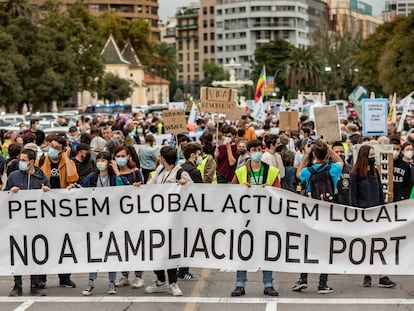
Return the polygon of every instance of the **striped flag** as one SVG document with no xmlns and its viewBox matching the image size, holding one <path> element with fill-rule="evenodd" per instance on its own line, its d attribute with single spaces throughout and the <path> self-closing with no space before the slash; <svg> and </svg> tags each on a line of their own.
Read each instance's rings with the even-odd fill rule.
<svg viewBox="0 0 414 311">
<path fill-rule="evenodd" d="M 258 103 L 261 97 L 263 100 L 264 94 L 264 88 L 266 84 L 266 71 L 265 66 L 263 66 L 257 84 L 256 88 L 255 93 L 254 99 L 255 103 Z"/>
</svg>

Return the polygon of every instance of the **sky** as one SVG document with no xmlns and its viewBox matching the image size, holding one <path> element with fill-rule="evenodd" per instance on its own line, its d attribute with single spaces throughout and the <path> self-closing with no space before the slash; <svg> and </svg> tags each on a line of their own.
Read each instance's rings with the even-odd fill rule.
<svg viewBox="0 0 414 311">
<path fill-rule="evenodd" d="M 171 17 L 175 15 L 176 9 L 178 7 L 180 7 L 188 5 L 192 3 L 199 3 L 199 1 L 193 0 L 158 0 L 159 6 L 159 14 L 160 18 L 163 22 L 167 22 L 167 17 Z"/>
<path fill-rule="evenodd" d="M 165 22 L 167 21 L 167 17 L 170 17 L 175 15 L 176 8 L 179 7 L 185 6 L 194 3 L 199 3 L 199 1 L 193 0 L 158 0 L 159 6 L 159 15 L 161 20 Z M 362 1 L 372 5 L 373 7 L 373 14 L 376 15 L 380 15 L 380 14 L 384 7 L 385 0 L 364 0 Z"/>
</svg>

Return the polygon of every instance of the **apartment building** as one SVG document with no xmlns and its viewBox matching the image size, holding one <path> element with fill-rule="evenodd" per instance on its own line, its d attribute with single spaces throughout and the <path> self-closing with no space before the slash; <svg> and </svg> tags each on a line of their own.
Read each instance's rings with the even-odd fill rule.
<svg viewBox="0 0 414 311">
<path fill-rule="evenodd" d="M 312 45 L 312 34 L 319 26 L 322 19 L 327 18 L 327 5 L 319 1 L 309 0 L 300 0 L 296 1 L 282 0 L 263 0 L 259 1 L 239 0 L 217 0 L 217 4 L 215 9 L 216 41 L 216 58 L 219 64 L 224 64 L 229 62 L 233 58 L 242 66 L 238 71 L 238 79 L 249 79 L 251 75 L 253 56 L 256 49 L 262 44 L 267 43 L 276 38 L 284 38 L 296 47 L 304 47 Z"/>
<path fill-rule="evenodd" d="M 414 0 L 390 0 L 385 2 L 385 8 L 383 12 L 383 17 L 385 21 L 391 21 L 397 17 L 400 16 L 408 16 L 413 10 L 414 12 Z"/>
</svg>

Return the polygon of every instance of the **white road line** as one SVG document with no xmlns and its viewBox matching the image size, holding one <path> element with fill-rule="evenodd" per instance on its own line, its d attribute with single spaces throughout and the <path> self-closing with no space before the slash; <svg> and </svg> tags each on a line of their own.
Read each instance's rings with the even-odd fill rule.
<svg viewBox="0 0 414 311">
<path fill-rule="evenodd" d="M 265 311 L 277 311 L 277 302 L 270 302 L 266 304 L 266 308 Z"/>
<path fill-rule="evenodd" d="M 28 309 L 28 308 L 34 304 L 34 302 L 31 298 L 30 300 L 28 300 L 23 303 L 13 310 L 14 311 L 24 311 Z"/>
<path fill-rule="evenodd" d="M 0 303 L 5 302 L 25 302 L 29 303 L 46 302 L 90 303 L 102 302 L 106 303 L 113 302 L 134 302 L 149 303 L 153 302 L 160 303 L 170 302 L 177 303 L 215 303 L 220 304 L 224 303 L 251 304 L 266 304 L 270 303 L 283 304 L 338 304 L 385 305 L 394 305 L 398 304 L 405 305 L 414 305 L 414 299 L 392 298 L 388 299 L 358 298 L 277 298 L 242 298 L 220 297 L 173 297 L 169 296 L 163 297 L 150 296 L 134 297 L 122 297 L 104 296 L 82 297 L 22 297 L 0 297 Z"/>
</svg>

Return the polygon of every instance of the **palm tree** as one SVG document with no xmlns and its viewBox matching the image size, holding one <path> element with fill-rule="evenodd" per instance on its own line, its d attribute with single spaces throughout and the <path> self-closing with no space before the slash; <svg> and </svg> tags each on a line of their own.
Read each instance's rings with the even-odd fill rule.
<svg viewBox="0 0 414 311">
<path fill-rule="evenodd" d="M 178 64 L 176 57 L 176 52 L 174 47 L 165 43 L 160 43 L 157 48 L 157 53 L 156 58 L 154 62 L 154 67 L 158 75 L 167 79 L 172 80 L 176 79 L 176 75 Z"/>
<path fill-rule="evenodd" d="M 311 47 L 306 48 L 297 48 L 293 47 L 290 52 L 287 60 L 283 64 L 287 69 L 287 76 L 285 82 L 287 87 L 293 88 L 297 88 L 305 90 L 311 87 L 319 87 L 321 79 L 322 66 L 317 50 Z"/>
</svg>

